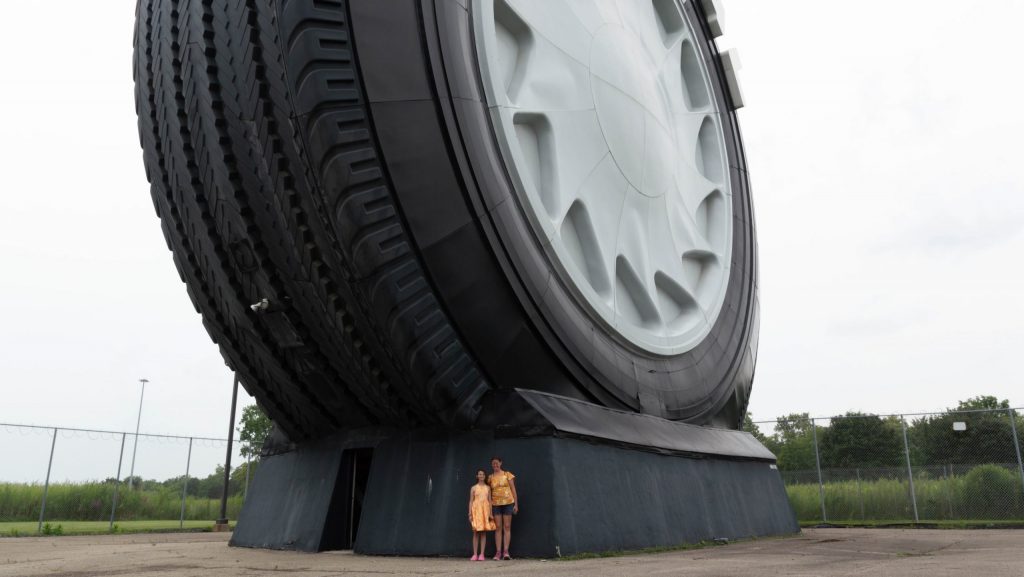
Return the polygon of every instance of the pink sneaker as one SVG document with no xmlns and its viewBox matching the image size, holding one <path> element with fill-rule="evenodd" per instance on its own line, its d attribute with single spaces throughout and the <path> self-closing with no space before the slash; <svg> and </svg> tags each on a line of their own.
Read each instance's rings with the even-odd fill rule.
<svg viewBox="0 0 1024 577">
<path fill-rule="evenodd" d="M 493 558 L 493 560 L 497 561 L 501 560 L 501 550 L 499 549 Z"/>
</svg>

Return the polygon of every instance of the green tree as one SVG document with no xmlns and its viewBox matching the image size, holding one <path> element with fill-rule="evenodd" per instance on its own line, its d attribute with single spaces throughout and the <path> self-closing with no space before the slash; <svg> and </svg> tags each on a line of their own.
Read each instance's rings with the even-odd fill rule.
<svg viewBox="0 0 1024 577">
<path fill-rule="evenodd" d="M 777 418 L 775 429 L 775 433 L 781 443 L 787 443 L 805 436 L 813 435 L 812 428 L 812 421 L 808 413 L 795 413 Z"/>
<path fill-rule="evenodd" d="M 205 478 L 193 478 L 189 480 L 189 485 L 188 494 L 200 497 L 215 499 L 221 498 L 224 487 L 224 467 L 221 465 L 217 465 L 215 471 Z M 244 484 L 244 470 L 243 475 L 240 479 L 235 475 L 233 471 L 229 478 L 228 495 L 232 495 L 239 494 Z"/>
<path fill-rule="evenodd" d="M 997 397 L 986 395 L 973 397 L 963 401 L 960 401 L 956 410 L 962 411 L 977 410 L 1005 410 L 1010 408 L 1008 400 L 999 401 Z"/>
<path fill-rule="evenodd" d="M 814 434 L 813 423 L 808 413 L 798 413 L 777 418 L 775 429 L 776 453 L 778 465 L 780 469 L 789 471 L 814 469 L 816 465 L 814 446 Z"/>
<path fill-rule="evenodd" d="M 131 486 L 133 490 L 142 490 L 142 486 L 144 482 L 143 478 L 137 475 L 135 476 L 127 476 L 122 479 L 122 483 L 126 486 Z"/>
<path fill-rule="evenodd" d="M 257 404 L 244 407 L 238 428 L 241 456 L 253 459 L 258 459 L 262 447 L 265 440 L 270 433 L 273 425 L 272 421 L 265 415 Z"/>
<path fill-rule="evenodd" d="M 889 467 L 899 465 L 902 457 L 902 432 L 898 425 L 884 420 L 876 415 L 865 414 L 857 412 L 847 412 L 843 417 L 832 417 L 830 427 L 819 429 L 819 445 L 822 467 L 837 468 L 872 467 Z"/>
<path fill-rule="evenodd" d="M 252 478 L 259 466 L 259 461 L 242 462 L 239 466 L 233 468 L 231 475 L 231 485 L 233 489 L 232 494 L 239 494 L 245 490 L 246 484 L 247 469 L 249 472 L 249 481 L 251 482 Z"/>
<path fill-rule="evenodd" d="M 909 434 L 911 443 L 911 456 L 914 463 L 920 465 L 928 465 L 1002 463 L 1012 463 L 1016 461 L 1010 421 L 1009 402 L 992 396 L 977 396 L 959 402 L 957 407 L 939 415 L 922 417 L 913 421 Z M 964 423 L 964 430 L 954 430 L 954 423 Z M 961 411 L 985 411 L 981 412 L 965 412 Z"/>
<path fill-rule="evenodd" d="M 161 483 L 163 487 L 177 494 L 181 492 L 185 479 L 184 475 L 177 476 L 167 479 Z M 190 476 L 189 479 L 189 485 L 187 493 L 189 495 L 197 495 L 196 489 L 197 479 Z"/>
<path fill-rule="evenodd" d="M 757 423 L 754 423 L 752 413 L 747 412 L 741 430 L 749 433 L 753 436 L 767 448 L 774 453 L 778 448 L 778 444 L 774 437 L 766 435 L 761 431 Z"/>
</svg>

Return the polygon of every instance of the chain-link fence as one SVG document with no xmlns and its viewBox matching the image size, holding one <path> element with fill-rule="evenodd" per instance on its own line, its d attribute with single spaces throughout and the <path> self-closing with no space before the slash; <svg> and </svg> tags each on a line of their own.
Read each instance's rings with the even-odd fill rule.
<svg viewBox="0 0 1024 577">
<path fill-rule="evenodd" d="M 0 536 L 40 533 L 47 534 L 188 529 L 210 526 L 219 515 L 224 486 L 223 468 L 227 445 L 227 439 L 159 435 L 66 428 L 51 428 L 0 423 Z M 239 455 L 235 444 L 228 490 L 227 511 L 229 519 L 236 519 L 246 494 L 252 465 Z"/>
<path fill-rule="evenodd" d="M 909 522 L 991 522 L 1024 521 L 1024 467 L 1020 458 L 1024 423 L 1019 409 L 1004 408 L 980 410 L 952 410 L 941 413 L 894 415 L 851 414 L 824 419 L 795 414 L 772 422 L 754 422 L 751 431 L 778 456 L 778 465 L 798 519 L 803 522 L 844 523 Z M 769 435 L 761 431 L 774 427 Z"/>
<path fill-rule="evenodd" d="M 1024 419 L 1019 409 L 1002 408 L 905 415 L 852 414 L 824 419 L 795 414 L 772 422 L 753 422 L 747 426 L 778 458 L 778 465 L 798 519 L 803 522 L 847 523 L 967 521 L 971 522 L 1024 521 L 1024 466 L 1020 457 L 1024 439 Z M 209 526 L 220 514 L 226 439 L 0 424 L 0 536 L 17 534 L 175 529 Z M 228 489 L 228 518 L 236 519 L 256 463 L 245 462 L 235 450 Z"/>
</svg>

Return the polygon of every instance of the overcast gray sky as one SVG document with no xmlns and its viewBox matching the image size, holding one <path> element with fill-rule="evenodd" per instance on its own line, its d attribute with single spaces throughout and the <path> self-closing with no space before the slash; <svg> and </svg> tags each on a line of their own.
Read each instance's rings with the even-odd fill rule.
<svg viewBox="0 0 1024 577">
<path fill-rule="evenodd" d="M 751 408 L 758 421 L 794 411 L 828 415 L 853 409 L 876 412 L 939 410 L 971 395 L 992 394 L 1021 406 L 1020 350 L 1024 350 L 1024 283 L 1019 264 L 1024 247 L 1024 179 L 1020 173 L 1024 116 L 1019 56 L 1024 53 L 1024 2 L 990 0 L 971 4 L 931 1 L 853 2 L 725 0 L 725 45 L 739 47 L 747 106 L 740 114 L 752 174 L 761 256 L 761 346 Z M 232 379 L 190 303 L 174 269 L 149 198 L 138 141 L 130 76 L 134 0 L 75 1 L 9 2 L 0 21 L 0 243 L 2 320 L 0 324 L 0 421 L 133 430 L 141 376 L 148 379 L 142 431 L 223 437 Z"/>
</svg>

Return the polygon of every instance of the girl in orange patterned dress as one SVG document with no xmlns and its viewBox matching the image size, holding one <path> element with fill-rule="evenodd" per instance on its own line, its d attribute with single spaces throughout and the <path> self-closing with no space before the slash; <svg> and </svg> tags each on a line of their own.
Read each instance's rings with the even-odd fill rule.
<svg viewBox="0 0 1024 577">
<path fill-rule="evenodd" d="M 488 531 L 494 531 L 496 526 L 492 516 L 492 510 L 490 492 L 490 488 L 485 481 L 486 477 L 484 470 L 478 470 L 476 475 L 477 483 L 471 487 L 469 505 L 469 520 L 473 533 L 473 556 L 470 561 L 485 561 L 484 554 L 486 546 L 486 535 Z"/>
</svg>

